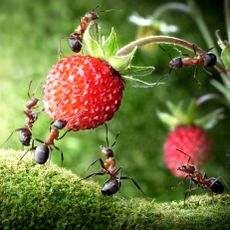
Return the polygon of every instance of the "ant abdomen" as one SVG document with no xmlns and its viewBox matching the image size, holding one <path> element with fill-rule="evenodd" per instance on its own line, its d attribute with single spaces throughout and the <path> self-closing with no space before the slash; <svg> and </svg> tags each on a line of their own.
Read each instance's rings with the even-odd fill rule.
<svg viewBox="0 0 230 230">
<path fill-rule="evenodd" d="M 27 128 L 21 128 L 19 131 L 19 141 L 23 144 L 21 145 L 28 146 L 29 146 L 32 138 L 32 134 L 30 130 Z"/>
<path fill-rule="evenodd" d="M 73 38 L 69 38 L 68 40 L 69 46 L 72 51 L 77 53 L 80 52 L 80 51 L 82 47 L 82 46 L 81 42 L 74 37 Z"/>
<path fill-rule="evenodd" d="M 46 145 L 42 144 L 40 145 L 38 145 L 35 150 L 35 154 L 34 157 L 35 161 L 39 164 L 43 164 L 46 163 L 47 159 L 48 161 L 49 155 L 49 149 Z"/>
<path fill-rule="evenodd" d="M 106 181 L 103 186 L 101 190 L 101 193 L 106 196 L 110 196 L 116 193 L 120 188 L 121 184 L 120 180 L 115 179 L 111 179 L 107 181 Z"/>
<path fill-rule="evenodd" d="M 215 194 L 220 194 L 224 192 L 224 187 L 220 181 L 215 178 L 210 178 L 209 180 L 211 183 L 212 184 L 210 188 L 212 192 L 217 193 Z"/>
<path fill-rule="evenodd" d="M 212 53 L 207 53 L 203 55 L 204 61 L 204 67 L 213 67 L 216 63 L 217 62 L 216 55 L 215 55 Z"/>
</svg>

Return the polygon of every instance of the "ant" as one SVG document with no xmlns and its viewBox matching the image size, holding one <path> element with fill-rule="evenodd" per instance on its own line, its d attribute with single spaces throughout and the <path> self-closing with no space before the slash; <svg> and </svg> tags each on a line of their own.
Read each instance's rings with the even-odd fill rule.
<svg viewBox="0 0 230 230">
<path fill-rule="evenodd" d="M 28 89 L 28 95 L 29 99 L 26 103 L 26 107 L 24 111 L 25 117 L 25 127 L 21 128 L 15 129 L 6 140 L 5 142 L 7 142 L 15 132 L 19 132 L 19 140 L 23 146 L 29 146 L 31 142 L 32 138 L 32 129 L 35 122 L 38 118 L 38 114 L 41 112 L 33 111 L 34 108 L 36 108 L 39 101 L 39 99 L 37 98 L 31 97 L 30 90 L 32 82 L 33 81 L 30 81 Z"/>
<path fill-rule="evenodd" d="M 34 154 L 35 161 L 39 164 L 45 164 L 49 158 L 50 157 L 50 153 L 53 151 L 53 147 L 54 148 L 61 153 L 61 166 L 63 165 L 64 159 L 64 155 L 62 150 L 54 144 L 54 140 L 59 140 L 63 138 L 67 133 L 71 131 L 71 129 L 66 130 L 63 134 L 63 135 L 59 137 L 60 130 L 61 130 L 66 127 L 67 123 L 67 121 L 59 119 L 52 122 L 51 123 L 50 129 L 50 133 L 46 141 L 43 141 L 37 138 L 34 138 L 33 142 L 32 140 L 32 147 L 23 154 L 19 161 L 23 159 L 26 154 L 30 151 L 35 150 L 35 156 Z M 36 146 L 34 146 L 34 141 L 41 143 L 40 145 Z M 78 112 L 78 113 L 73 116 L 77 116 L 83 112 L 81 111 Z"/>
<path fill-rule="evenodd" d="M 170 60 L 169 65 L 170 69 L 169 72 L 170 74 L 172 70 L 175 70 L 180 69 L 184 67 L 189 67 L 195 65 L 196 65 L 194 73 L 194 79 L 197 75 L 198 69 L 198 65 L 203 65 L 204 70 L 210 75 L 212 76 L 213 74 L 207 69 L 210 67 L 214 67 L 217 62 L 217 60 L 216 55 L 208 51 L 212 50 L 210 49 L 202 53 L 203 54 L 197 54 L 196 49 L 196 47 L 193 43 L 193 49 L 195 56 L 196 57 L 191 57 L 187 54 L 182 54 L 181 51 L 175 48 L 181 55 L 186 56 L 185 58 L 178 57 L 172 58 L 171 54 L 169 53 L 161 46 L 160 47 L 163 51 L 167 53 L 171 61 Z"/>
<path fill-rule="evenodd" d="M 144 194 L 143 190 L 141 188 L 132 177 L 128 176 L 121 176 L 122 167 L 116 168 L 116 162 L 114 157 L 114 153 L 112 149 L 112 148 L 116 143 L 116 139 L 118 138 L 119 134 L 119 133 L 116 135 L 115 140 L 111 146 L 109 146 L 108 132 L 108 128 L 107 124 L 105 124 L 106 132 L 106 146 L 100 146 L 101 150 L 101 152 L 105 155 L 106 159 L 105 162 L 100 158 L 94 161 L 89 165 L 88 169 L 97 162 L 99 162 L 102 168 L 103 169 L 98 172 L 93 173 L 89 175 L 82 179 L 80 180 L 85 180 L 98 175 L 103 175 L 108 174 L 110 178 L 106 181 L 101 189 L 101 193 L 105 196 L 110 196 L 118 192 L 121 186 L 121 180 L 126 179 L 131 180 L 138 189 Z"/>
<path fill-rule="evenodd" d="M 191 182 L 192 182 L 203 189 L 209 192 L 211 192 L 212 196 L 212 203 L 214 206 L 214 194 L 222 194 L 224 191 L 224 187 L 220 180 L 221 178 L 222 177 L 214 178 L 215 177 L 208 178 L 206 172 L 203 176 L 198 170 L 197 171 L 194 165 L 190 164 L 189 163 L 191 159 L 191 158 L 188 154 L 183 151 L 179 149 L 175 149 L 178 151 L 187 156 L 188 156 L 188 160 L 186 164 L 181 165 L 177 170 L 178 170 L 185 173 L 186 174 L 185 179 L 189 178 L 189 189 L 187 190 L 186 191 L 184 199 L 184 204 L 185 206 L 185 201 L 188 195 L 197 188 L 191 188 Z M 222 179 L 226 186 L 228 189 L 227 183 Z"/>
<path fill-rule="evenodd" d="M 89 25 L 91 21 L 95 22 L 96 28 L 97 31 L 98 29 L 95 20 L 99 18 L 96 12 L 95 11 L 99 6 L 96 7 L 96 8 L 91 11 L 86 13 L 83 17 L 80 18 L 80 25 L 75 29 L 73 33 L 69 36 L 64 37 L 64 39 L 68 39 L 69 45 L 69 46 L 72 51 L 77 53 L 81 51 L 83 38 L 85 32 Z M 59 53 L 60 55 L 60 50 Z"/>
<path fill-rule="evenodd" d="M 51 123 L 52 126 L 50 128 L 50 134 L 46 141 L 43 141 L 37 138 L 34 138 L 33 142 L 32 140 L 32 147 L 23 154 L 19 161 L 23 159 L 26 154 L 30 151 L 35 150 L 35 156 L 34 154 L 35 161 L 39 164 L 45 164 L 48 159 L 50 155 L 50 151 L 51 153 L 53 149 L 53 147 L 61 153 L 61 160 L 63 165 L 64 157 L 63 151 L 54 144 L 54 140 L 59 140 L 63 138 L 67 133 L 71 131 L 69 128 L 60 138 L 59 135 L 60 130 L 64 128 L 67 124 L 68 123 L 64 120 L 56 120 Z M 37 141 L 41 143 L 40 145 L 36 146 L 34 146 L 34 141 Z"/>
</svg>

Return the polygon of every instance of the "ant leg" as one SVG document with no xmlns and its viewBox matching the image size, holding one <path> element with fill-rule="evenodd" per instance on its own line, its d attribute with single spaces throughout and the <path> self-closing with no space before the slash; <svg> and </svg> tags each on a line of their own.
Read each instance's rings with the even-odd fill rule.
<svg viewBox="0 0 230 230">
<path fill-rule="evenodd" d="M 115 139 L 112 145 L 111 144 L 111 148 L 115 145 L 120 134 L 120 132 L 118 132 L 115 137 Z"/>
<path fill-rule="evenodd" d="M 106 173 L 102 171 L 98 171 L 100 172 L 93 173 L 79 180 L 80 181 L 90 179 L 88 178 L 94 177 L 100 175 L 98 176 L 103 175 Z"/>
<path fill-rule="evenodd" d="M 9 140 L 15 132 L 22 130 L 24 128 L 18 128 L 20 129 L 16 129 L 11 132 L 11 133 L 7 138 L 1 145 L 3 145 L 9 141 Z"/>
<path fill-rule="evenodd" d="M 17 163 L 18 165 L 20 161 L 25 157 L 28 152 L 36 149 L 36 146 L 33 146 L 33 144 L 32 144 L 32 148 L 28 149 L 21 157 L 18 161 Z"/>
<path fill-rule="evenodd" d="M 98 159 L 97 159 L 90 164 L 87 169 L 87 171 L 88 171 L 90 167 L 94 165 L 95 163 L 99 161 L 100 164 L 103 169 L 105 169 L 104 163 L 102 159 L 100 158 Z"/>
<path fill-rule="evenodd" d="M 193 43 L 192 47 L 195 55 L 197 55 L 196 49 L 196 45 L 194 44 Z"/>
<path fill-rule="evenodd" d="M 132 181 L 137 188 L 141 191 L 144 196 L 145 194 L 141 188 L 133 178 L 129 176 L 122 176 L 118 178 L 121 179 L 127 179 Z"/>
<path fill-rule="evenodd" d="M 44 143 L 45 142 L 37 138 L 33 138 L 33 141 L 36 141 L 40 143 Z"/>
<path fill-rule="evenodd" d="M 190 189 L 186 190 L 184 200 L 184 205 L 185 207 L 185 202 L 188 196 L 190 196 L 191 192 L 192 192 L 198 188 L 196 187 L 192 188 L 188 188 Z"/>
<path fill-rule="evenodd" d="M 59 140 L 65 137 L 65 135 L 69 132 L 73 130 L 69 129 L 68 130 L 64 132 L 62 136 L 57 138 L 56 140 Z"/>
<path fill-rule="evenodd" d="M 197 82 L 200 88 L 201 85 L 201 82 L 197 79 L 198 69 L 198 65 L 195 66 L 195 70 L 193 76 L 193 77 Z"/>
<path fill-rule="evenodd" d="M 64 159 L 64 154 L 62 150 L 58 147 L 53 144 L 53 147 L 61 153 L 61 169 L 63 167 Z"/>
<path fill-rule="evenodd" d="M 164 52 L 167 54 L 171 62 L 172 58 L 173 59 L 170 53 L 165 50 L 167 49 L 163 48 L 160 44 L 159 46 L 163 51 Z"/>
<path fill-rule="evenodd" d="M 210 72 L 207 68 L 208 67 L 203 67 L 203 68 L 208 75 L 213 77 L 214 75 L 214 74 Z"/>
</svg>

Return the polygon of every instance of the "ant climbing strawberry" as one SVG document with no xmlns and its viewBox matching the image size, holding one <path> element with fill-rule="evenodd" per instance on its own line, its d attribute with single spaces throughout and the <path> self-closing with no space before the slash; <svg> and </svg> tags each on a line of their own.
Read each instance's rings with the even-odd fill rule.
<svg viewBox="0 0 230 230">
<path fill-rule="evenodd" d="M 113 150 L 112 151 L 112 147 L 116 144 L 116 140 L 119 135 L 119 132 L 117 135 L 115 139 L 115 140 L 111 146 L 109 146 L 108 131 L 108 127 L 105 123 L 106 133 L 106 146 L 101 146 L 101 152 L 105 155 L 106 159 L 105 162 L 100 158 L 94 161 L 89 165 L 88 169 L 97 162 L 99 162 L 102 168 L 103 169 L 98 172 L 93 173 L 87 176 L 80 180 L 85 180 L 95 176 L 108 174 L 110 178 L 106 181 L 101 189 L 101 193 L 106 196 L 110 196 L 118 192 L 121 186 L 121 180 L 127 179 L 132 181 L 137 188 L 144 194 L 143 190 L 141 188 L 133 178 L 129 176 L 121 176 L 122 168 L 122 167 L 117 168 Z"/>
<path fill-rule="evenodd" d="M 32 136 L 32 129 L 34 124 L 38 118 L 38 114 L 41 112 L 34 111 L 34 108 L 36 108 L 39 101 L 39 99 L 31 96 L 34 96 L 30 94 L 30 90 L 32 83 L 32 81 L 30 81 L 28 89 L 28 95 L 29 99 L 26 103 L 26 107 L 24 111 L 25 117 L 25 126 L 22 128 L 15 129 L 6 140 L 5 142 L 7 142 L 15 132 L 19 132 L 19 140 L 23 146 L 28 146 L 31 144 Z"/>
<path fill-rule="evenodd" d="M 175 149 L 188 157 L 188 159 L 187 163 L 180 166 L 177 170 L 178 170 L 185 173 L 186 174 L 185 179 L 189 179 L 189 189 L 187 190 L 186 191 L 184 199 L 184 204 L 185 206 L 185 201 L 188 195 L 198 187 L 200 187 L 205 190 L 212 193 L 212 202 L 214 205 L 214 194 L 222 194 L 224 191 L 224 187 L 222 183 L 221 184 L 221 179 L 225 184 L 228 189 L 229 189 L 229 187 L 225 181 L 221 177 L 215 178 L 214 177 L 208 178 L 206 173 L 203 175 L 196 169 L 194 165 L 190 164 L 189 163 L 191 159 L 191 158 L 188 154 L 183 151 L 179 149 Z M 198 186 L 193 188 L 191 186 L 191 182 Z"/>
<path fill-rule="evenodd" d="M 99 6 L 98 6 L 92 10 L 93 11 L 88 12 L 82 17 L 81 17 L 79 26 L 78 26 L 70 36 L 66 36 L 62 39 L 68 39 L 69 45 L 69 46 L 72 51 L 77 53 L 81 51 L 82 47 L 83 38 L 84 34 L 90 23 L 91 22 L 93 21 L 94 22 L 96 26 L 96 30 L 98 31 L 96 20 L 98 17 L 97 13 L 95 11 Z M 59 46 L 59 54 L 61 53 L 60 48 Z M 60 45 L 61 47 L 61 44 Z"/>
</svg>

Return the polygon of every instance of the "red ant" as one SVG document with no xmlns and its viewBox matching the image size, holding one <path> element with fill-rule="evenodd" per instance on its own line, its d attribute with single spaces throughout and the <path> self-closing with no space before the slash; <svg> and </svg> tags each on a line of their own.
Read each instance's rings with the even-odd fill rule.
<svg viewBox="0 0 230 230">
<path fill-rule="evenodd" d="M 88 169 L 97 162 L 99 161 L 100 165 L 102 168 L 102 170 L 91 174 L 80 180 L 85 180 L 98 175 L 103 175 L 108 174 L 110 178 L 105 182 L 101 190 L 101 193 L 106 196 L 110 196 L 118 192 L 121 186 L 121 180 L 126 179 L 131 180 L 138 189 L 144 194 L 143 190 L 141 188 L 132 177 L 128 176 L 121 176 L 122 167 L 116 168 L 116 162 L 114 157 L 114 153 L 112 149 L 112 147 L 116 144 L 116 140 L 119 135 L 119 132 L 117 135 L 113 144 L 109 147 L 108 132 L 108 127 L 105 123 L 106 133 L 106 146 L 100 146 L 101 150 L 101 152 L 105 155 L 106 159 L 105 162 L 100 158 L 94 161 L 89 165 Z"/>
<path fill-rule="evenodd" d="M 5 142 L 7 142 L 15 132 L 19 132 L 19 140 L 22 144 L 24 146 L 29 146 L 31 142 L 32 136 L 32 128 L 35 122 L 38 118 L 38 114 L 41 112 L 33 111 L 33 110 L 37 105 L 40 99 L 31 97 L 30 92 L 32 82 L 31 80 L 29 86 L 28 91 L 28 95 L 29 99 L 26 103 L 26 107 L 24 111 L 25 117 L 25 127 L 16 129 L 12 132 Z"/>
<path fill-rule="evenodd" d="M 194 79 L 197 74 L 198 70 L 198 65 L 203 65 L 204 70 L 210 75 L 214 75 L 208 70 L 209 67 L 213 67 L 217 62 L 217 60 L 216 55 L 208 51 L 204 52 L 201 54 L 197 54 L 196 49 L 196 47 L 193 43 L 193 49 L 196 56 L 194 57 L 190 57 L 186 54 L 182 54 L 177 48 L 176 50 L 182 55 L 187 57 L 183 58 L 179 57 L 172 58 L 171 54 L 166 51 L 161 45 L 160 47 L 161 49 L 168 54 L 171 61 L 170 60 L 169 65 L 170 69 L 169 72 L 170 74 L 172 70 L 175 70 L 180 69 L 184 67 L 189 67 L 195 65 L 196 65 L 194 73 Z"/>
<path fill-rule="evenodd" d="M 197 171 L 194 165 L 190 164 L 189 163 L 191 159 L 191 158 L 188 154 L 183 151 L 179 149 L 175 149 L 178 151 L 182 153 L 187 156 L 188 156 L 188 160 L 186 164 L 181 165 L 177 170 L 178 170 L 187 174 L 185 177 L 185 179 L 189 178 L 189 189 L 187 190 L 186 191 L 184 199 L 184 204 L 185 206 L 185 201 L 188 195 L 197 188 L 191 188 L 191 182 L 192 182 L 203 189 L 209 192 L 211 192 L 212 196 L 212 202 L 214 205 L 214 194 L 222 194 L 224 191 L 224 187 L 220 180 L 221 178 L 222 177 L 214 178 L 215 177 L 208 178 L 206 172 L 203 176 L 198 170 Z M 227 183 L 222 179 L 226 186 L 228 189 Z"/>
<path fill-rule="evenodd" d="M 90 23 L 90 22 L 94 21 L 99 18 L 96 12 L 95 11 L 99 6 L 96 7 L 96 8 L 91 11 L 86 13 L 83 17 L 80 18 L 80 25 L 75 29 L 73 33 L 69 36 L 64 37 L 64 39 L 68 39 L 69 45 L 72 51 L 77 53 L 81 51 L 83 38 L 84 34 Z M 96 22 L 95 24 L 97 25 Z"/>
</svg>

